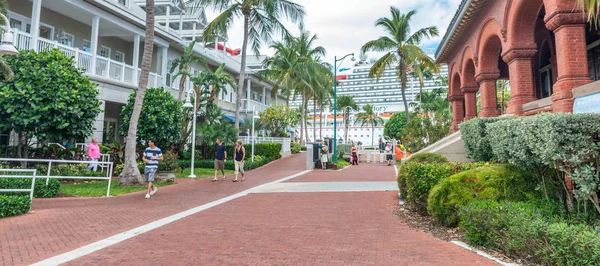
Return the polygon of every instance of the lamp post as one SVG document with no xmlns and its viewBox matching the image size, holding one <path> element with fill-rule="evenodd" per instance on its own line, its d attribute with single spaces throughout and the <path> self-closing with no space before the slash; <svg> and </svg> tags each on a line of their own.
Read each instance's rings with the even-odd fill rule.
<svg viewBox="0 0 600 266">
<path fill-rule="evenodd" d="M 187 177 L 192 178 L 197 178 L 194 174 L 194 170 L 195 150 L 196 128 L 197 111 L 197 107 L 195 103 L 197 101 L 197 97 L 196 93 L 194 89 L 190 89 L 187 94 L 186 99 L 183 106 L 185 108 L 193 108 L 192 134 L 191 165 L 191 174 Z M 194 104 L 192 105 L 190 98 L 190 94 L 193 94 L 194 98 Z"/>
<path fill-rule="evenodd" d="M 333 150 L 332 161 L 333 163 L 337 163 L 338 159 L 337 158 L 337 148 L 336 150 L 337 144 L 337 91 L 337 62 L 339 61 L 343 61 L 346 57 L 351 56 L 352 56 L 351 60 L 353 61 L 355 60 L 354 56 L 354 52 L 346 55 L 340 59 L 337 59 L 337 56 L 334 56 L 334 105 L 333 103 L 334 111 L 334 137 Z"/>
<path fill-rule="evenodd" d="M 10 25 L 10 23 L 7 17 L 2 14 L 0 14 L 0 15 L 3 20 L 5 25 L 0 26 L 4 31 L 3 35 L 2 36 L 2 41 L 0 45 L 0 55 L 18 55 L 19 51 L 14 47 L 13 40 L 13 36 L 11 32 Z"/>
</svg>

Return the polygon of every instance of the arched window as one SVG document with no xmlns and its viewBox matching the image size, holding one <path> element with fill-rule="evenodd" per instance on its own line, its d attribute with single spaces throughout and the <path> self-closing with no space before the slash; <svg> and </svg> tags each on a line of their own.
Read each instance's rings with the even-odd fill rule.
<svg viewBox="0 0 600 266">
<path fill-rule="evenodd" d="M 544 98 L 552 96 L 553 77 L 552 72 L 552 67 L 550 59 L 551 57 L 551 53 L 550 48 L 546 40 L 544 40 L 541 47 L 539 54 L 540 78 L 540 98 Z"/>
</svg>

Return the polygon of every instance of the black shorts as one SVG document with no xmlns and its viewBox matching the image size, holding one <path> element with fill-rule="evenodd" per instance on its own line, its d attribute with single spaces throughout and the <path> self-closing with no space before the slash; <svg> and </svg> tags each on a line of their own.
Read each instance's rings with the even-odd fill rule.
<svg viewBox="0 0 600 266">
<path fill-rule="evenodd" d="M 387 154 L 386 156 L 386 160 L 392 160 L 393 158 L 394 157 L 390 154 Z"/>
</svg>

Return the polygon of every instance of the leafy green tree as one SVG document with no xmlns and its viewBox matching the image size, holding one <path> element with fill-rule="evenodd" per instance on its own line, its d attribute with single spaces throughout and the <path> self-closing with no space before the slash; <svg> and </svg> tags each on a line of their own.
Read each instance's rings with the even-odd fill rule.
<svg viewBox="0 0 600 266">
<path fill-rule="evenodd" d="M 356 102 L 352 96 L 348 95 L 342 95 L 337 97 L 337 110 L 343 112 L 344 122 L 344 127 L 345 131 L 344 142 L 347 143 L 348 139 L 348 132 L 350 115 L 350 111 L 356 111 L 360 110 Z"/>
<path fill-rule="evenodd" d="M 400 138 L 404 135 L 404 131 L 407 126 L 408 122 L 406 119 L 405 113 L 403 112 L 398 112 L 393 115 L 384 126 L 384 135 L 387 136 L 397 139 L 402 139 Z"/>
<path fill-rule="evenodd" d="M 229 143 L 230 144 L 236 141 L 239 135 L 238 130 L 228 121 L 224 119 L 222 111 L 215 103 L 209 101 L 207 104 L 208 108 L 203 108 L 198 115 L 198 121 L 196 131 L 196 135 L 199 141 L 198 142 L 201 146 L 202 159 L 208 159 L 211 155 L 207 153 L 209 145 L 214 145 L 217 138 L 220 139 L 225 143 Z"/>
<path fill-rule="evenodd" d="M 280 20 L 281 17 L 289 18 L 293 23 L 302 22 L 305 12 L 303 7 L 289 0 L 270 0 L 266 1 L 246 0 L 191 0 L 186 3 L 192 9 L 207 8 L 211 8 L 221 13 L 208 25 L 204 31 L 204 39 L 209 40 L 214 39 L 213 37 L 228 31 L 236 18 L 243 17 L 244 24 L 243 29 L 243 39 L 238 87 L 243 88 L 246 72 L 246 63 L 248 44 L 250 43 L 255 54 L 259 54 L 260 49 L 264 43 L 272 42 L 274 34 L 281 33 L 285 36 L 289 35 L 288 31 Z M 243 94 L 241 90 L 237 95 L 236 105 L 235 124 L 237 130 L 239 127 L 241 98 Z"/>
<path fill-rule="evenodd" d="M 188 46 L 184 48 L 184 53 L 178 58 L 173 61 L 170 67 L 170 73 L 174 73 L 173 80 L 177 77 L 181 76 L 179 87 L 179 92 L 177 100 L 181 102 L 183 94 L 185 90 L 185 85 L 187 78 L 191 75 L 189 71 L 192 64 L 199 64 L 203 65 L 208 68 L 207 62 L 204 58 L 193 52 L 193 49 L 196 43 L 194 40 Z M 176 69 L 177 71 L 175 74 Z"/>
<path fill-rule="evenodd" d="M 158 147 L 166 151 L 171 144 L 175 144 L 180 140 L 181 134 L 180 127 L 183 116 L 182 104 L 173 97 L 170 93 L 161 88 L 149 88 L 143 102 L 137 134 L 139 140 L 138 144 L 149 139 L 153 139 Z M 136 92 L 130 94 L 128 102 L 123 108 L 121 114 L 121 124 L 125 125 L 129 124 L 136 97 Z M 128 135 L 128 128 L 123 126 L 120 130 L 120 134 L 124 136 Z"/>
<path fill-rule="evenodd" d="M 265 128 L 270 132 L 270 137 L 289 137 L 286 131 L 288 127 L 292 125 L 296 118 L 293 111 L 290 107 L 280 104 L 278 105 L 272 106 L 267 109 L 259 114 L 260 120 L 265 124 Z"/>
<path fill-rule="evenodd" d="M 433 78 L 435 74 L 439 74 L 439 65 L 434 62 L 432 58 L 428 57 L 424 58 L 418 58 L 414 63 L 410 70 L 412 70 L 411 75 L 419 81 L 419 89 L 420 87 L 419 96 L 419 104 L 420 112 L 423 112 L 423 108 L 421 108 L 422 104 L 422 99 L 424 84 L 425 79 L 429 79 Z"/>
<path fill-rule="evenodd" d="M 423 38 L 438 36 L 438 31 L 437 27 L 433 26 L 417 30 L 416 32 L 411 33 L 410 21 L 417 11 L 411 11 L 406 14 L 402 14 L 397 7 L 390 7 L 391 13 L 391 18 L 384 17 L 377 20 L 375 25 L 384 29 L 390 35 L 380 37 L 379 39 L 370 41 L 363 45 L 362 50 L 362 54 L 368 51 L 387 52 L 381 58 L 374 63 L 369 72 L 369 76 L 379 79 L 387 67 L 395 66 L 398 71 L 398 75 L 401 82 L 401 89 L 405 110 L 410 110 L 406 99 L 407 73 L 420 61 L 425 61 L 432 60 L 419 46 Z M 410 114 L 406 112 L 406 119 L 410 122 Z"/>
<path fill-rule="evenodd" d="M 372 144 L 374 147 L 374 128 L 377 126 L 383 125 L 384 123 L 383 119 L 376 114 L 373 108 L 370 104 L 366 104 L 368 105 L 363 106 L 363 111 L 360 113 L 356 115 L 356 117 L 355 124 L 359 124 L 363 127 L 366 126 L 370 126 L 372 130 L 371 136 L 372 138 Z"/>
<path fill-rule="evenodd" d="M 19 149 L 18 153 L 22 158 L 27 156 L 29 140 L 34 137 L 39 141 L 58 141 L 66 139 L 82 139 L 91 135 L 96 117 L 101 111 L 99 107 L 101 103 L 97 100 L 98 91 L 95 84 L 76 67 L 72 57 L 65 56 L 60 50 L 56 49 L 39 53 L 32 51 L 23 51 L 17 56 L 4 57 L 9 66 L 16 70 L 13 81 L 0 80 L 0 128 L 4 130 L 13 130 L 19 134 Z"/>
</svg>

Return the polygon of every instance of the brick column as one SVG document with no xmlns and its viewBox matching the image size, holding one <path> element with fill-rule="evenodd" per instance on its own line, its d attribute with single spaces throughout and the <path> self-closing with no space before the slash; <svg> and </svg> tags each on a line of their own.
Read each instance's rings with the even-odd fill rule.
<svg viewBox="0 0 600 266">
<path fill-rule="evenodd" d="M 452 134 L 453 133 L 459 131 L 458 125 L 463 121 L 464 117 L 464 96 L 462 95 L 452 95 L 448 97 L 452 104 L 453 119 L 450 130 Z"/>
<path fill-rule="evenodd" d="M 475 85 L 466 85 L 462 87 L 461 86 L 461 90 L 464 94 L 464 98 L 465 112 L 464 121 L 470 120 L 471 119 L 477 117 L 477 103 L 476 94 L 479 88 Z"/>
<path fill-rule="evenodd" d="M 534 76 L 533 69 L 533 58 L 538 54 L 534 43 L 525 47 L 511 47 L 507 52 L 502 55 L 503 60 L 509 65 L 509 75 L 511 91 L 507 109 L 507 114 L 523 115 L 522 105 L 536 100 Z"/>
<path fill-rule="evenodd" d="M 496 117 L 500 115 L 500 111 L 497 105 L 497 89 L 496 82 L 500 75 L 499 73 L 481 73 L 477 75 L 476 79 L 480 86 L 480 94 L 482 105 L 481 110 L 479 114 L 480 117 Z"/>
<path fill-rule="evenodd" d="M 548 29 L 554 32 L 555 36 L 556 57 L 558 69 L 558 77 L 556 82 L 553 87 L 552 104 L 552 108 L 553 112 L 564 112 L 571 113 L 573 110 L 573 102 L 572 89 L 591 82 L 588 68 L 585 29 L 585 17 L 578 11 L 569 10 L 567 11 L 558 11 L 546 16 L 545 22 Z"/>
</svg>

